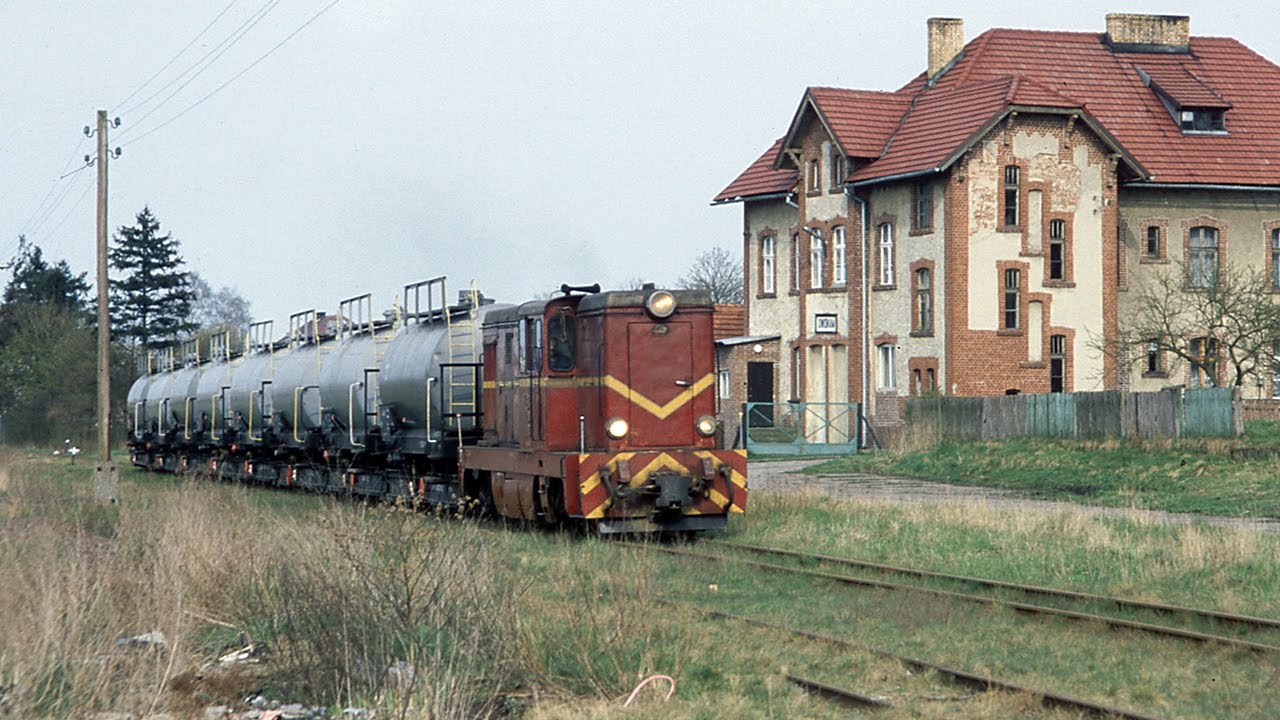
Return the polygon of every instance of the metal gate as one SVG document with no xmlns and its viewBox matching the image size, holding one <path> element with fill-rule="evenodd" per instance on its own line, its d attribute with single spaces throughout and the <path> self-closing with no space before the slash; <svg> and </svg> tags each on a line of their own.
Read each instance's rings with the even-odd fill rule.
<svg viewBox="0 0 1280 720">
<path fill-rule="evenodd" d="M 828 455 L 856 453 L 860 445 L 861 411 L 860 403 L 830 403 L 808 402 L 766 403 L 749 402 L 744 405 L 742 424 L 745 448 L 751 453 L 773 455 Z"/>
</svg>

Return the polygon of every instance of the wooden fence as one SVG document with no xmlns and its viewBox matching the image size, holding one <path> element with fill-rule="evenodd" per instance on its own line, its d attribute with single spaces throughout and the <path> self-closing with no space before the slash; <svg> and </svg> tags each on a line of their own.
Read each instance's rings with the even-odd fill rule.
<svg viewBox="0 0 1280 720">
<path fill-rule="evenodd" d="M 983 440 L 1027 436 L 1074 438 L 1235 437 L 1243 432 L 1243 409 L 1239 394 L 1231 387 L 1191 390 L 1172 389 L 1148 393 L 1127 393 L 1115 391 L 1062 394 L 979 397 L 932 397 L 907 399 L 905 411 L 906 437 L 957 440 Z"/>
</svg>

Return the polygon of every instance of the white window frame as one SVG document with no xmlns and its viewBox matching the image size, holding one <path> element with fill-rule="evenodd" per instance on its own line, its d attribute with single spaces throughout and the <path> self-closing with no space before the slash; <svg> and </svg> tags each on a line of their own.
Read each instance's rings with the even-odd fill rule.
<svg viewBox="0 0 1280 720">
<path fill-rule="evenodd" d="M 916 317 L 917 325 L 916 330 L 921 333 L 933 333 L 933 284 L 932 271 L 927 267 L 917 269 L 915 273 L 916 287 Z"/>
<path fill-rule="evenodd" d="M 846 284 L 846 243 L 844 226 L 837 226 L 832 229 L 833 285 L 840 286 Z"/>
<path fill-rule="evenodd" d="M 880 281 L 881 286 L 890 286 L 895 285 L 893 224 L 886 222 L 880 224 L 878 228 L 879 237 Z"/>
<path fill-rule="evenodd" d="M 878 346 L 879 356 L 879 381 L 878 390 L 896 390 L 895 347 L 893 343 L 885 343 Z"/>
<path fill-rule="evenodd" d="M 1220 253 L 1221 233 L 1215 226 L 1193 226 L 1188 232 L 1188 285 L 1193 288 L 1209 288 L 1216 280 Z"/>
<path fill-rule="evenodd" d="M 727 369 L 720 369 L 717 380 L 719 399 L 731 399 L 731 384 L 730 371 Z"/>
<path fill-rule="evenodd" d="M 775 263 L 776 239 L 772 236 L 767 236 L 761 239 L 762 276 L 761 281 L 761 292 L 768 294 L 776 293 L 776 267 Z"/>
<path fill-rule="evenodd" d="M 816 288 L 822 288 L 824 285 L 824 275 L 825 245 L 822 237 L 821 230 L 815 230 L 810 236 L 811 266 L 811 287 Z"/>
<path fill-rule="evenodd" d="M 800 240 L 800 234 L 796 233 L 791 236 L 792 246 L 793 246 L 791 276 L 792 291 L 797 291 L 801 289 L 800 276 L 800 261 L 801 257 Z"/>
<path fill-rule="evenodd" d="M 1270 256 L 1269 260 L 1271 284 L 1272 289 L 1280 289 L 1280 228 L 1271 229 L 1270 244 Z"/>
</svg>

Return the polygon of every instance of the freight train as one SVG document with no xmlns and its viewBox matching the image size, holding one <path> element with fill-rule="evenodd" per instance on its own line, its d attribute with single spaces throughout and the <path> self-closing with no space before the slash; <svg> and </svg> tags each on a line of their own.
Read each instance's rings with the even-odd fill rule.
<svg viewBox="0 0 1280 720">
<path fill-rule="evenodd" d="M 242 348 L 233 352 L 230 335 L 217 336 L 204 354 L 196 343 L 153 359 L 128 392 L 131 462 L 138 467 L 165 472 L 203 472 L 219 479 L 406 502 L 425 507 L 476 508 L 498 517 L 538 524 L 576 526 L 600 534 L 700 531 L 725 527 L 729 515 L 745 511 L 747 491 L 745 451 L 723 448 L 715 417 L 715 376 L 711 302 L 703 292 L 655 289 L 601 292 L 599 286 L 562 288 L 556 297 L 513 305 L 497 305 L 475 290 L 464 291 L 450 304 L 445 277 L 406 286 L 394 311 L 374 315 L 370 294 L 342 301 L 335 316 L 312 311 L 291 315 L 287 332 L 276 338 L 273 322 L 251 324 Z"/>
</svg>

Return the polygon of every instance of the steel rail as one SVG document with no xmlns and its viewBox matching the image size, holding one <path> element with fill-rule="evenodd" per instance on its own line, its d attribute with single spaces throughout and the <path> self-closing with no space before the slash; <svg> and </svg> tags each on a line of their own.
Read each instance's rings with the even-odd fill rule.
<svg viewBox="0 0 1280 720">
<path fill-rule="evenodd" d="M 729 541 L 710 541 L 724 546 L 762 554 L 772 554 L 799 559 L 806 559 L 873 570 L 881 572 L 944 580 L 1073 600 L 1109 604 L 1122 608 L 1148 610 L 1163 614 L 1179 614 L 1227 623 L 1239 624 L 1260 628 L 1280 628 L 1280 620 L 1253 616 L 1124 598 L 1120 598 L 1032 585 L 967 576 L 963 576 L 819 554 L 814 554 Z"/>
<path fill-rule="evenodd" d="M 737 562 L 747 566 L 769 571 L 804 575 L 839 583 L 895 591 L 920 593 L 953 600 L 1008 608 L 1026 613 L 1055 616 L 1082 622 L 1087 622 L 1200 642 L 1213 643 L 1264 653 L 1280 653 L 1280 646 L 1266 644 L 1159 625 L 1024 603 L 1019 603 L 995 598 L 897 583 L 893 583 L 802 569 L 743 559 L 692 552 L 687 550 L 634 543 L 625 543 L 675 555 L 722 562 Z"/>
<path fill-rule="evenodd" d="M 1125 720 L 1158 720 L 1154 717 L 1059 693 L 1027 687 L 1014 683 L 878 648 L 862 645 L 844 639 L 793 628 L 780 624 L 716 610 L 712 610 L 689 604 L 659 599 L 661 603 L 695 610 L 709 617 L 732 620 L 801 637 L 807 639 L 827 643 L 847 650 L 863 652 L 899 661 L 910 667 L 921 670 L 931 670 L 948 677 L 965 686 L 981 691 L 997 690 L 1005 692 L 1026 694 L 1038 698 L 1042 705 L 1082 711 L 1094 716 L 1121 718 Z"/>
<path fill-rule="evenodd" d="M 805 689 L 833 699 L 858 706 L 876 708 L 887 708 L 892 706 L 888 701 L 824 683 L 811 679 L 789 673 L 784 673 L 784 677 L 789 681 Z"/>
</svg>

